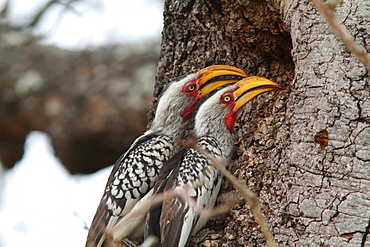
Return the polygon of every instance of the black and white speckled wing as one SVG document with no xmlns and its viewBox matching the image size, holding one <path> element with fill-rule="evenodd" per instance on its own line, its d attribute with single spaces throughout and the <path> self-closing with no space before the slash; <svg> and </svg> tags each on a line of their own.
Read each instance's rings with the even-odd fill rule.
<svg viewBox="0 0 370 247">
<path fill-rule="evenodd" d="M 208 209 L 213 207 L 219 192 L 222 178 L 218 170 L 209 165 L 209 161 L 206 159 L 194 149 L 188 149 L 181 153 L 181 157 L 174 156 L 165 164 L 166 168 L 172 166 L 172 171 L 167 169 L 166 175 L 157 182 L 154 188 L 155 193 L 159 193 L 168 190 L 182 190 L 185 188 L 188 196 L 193 199 L 198 207 Z M 174 198 L 169 200 L 165 200 L 161 205 L 151 210 L 147 218 L 146 229 L 146 236 L 153 235 L 160 237 L 162 246 L 187 246 L 193 231 L 197 231 L 205 224 L 207 220 L 200 217 L 188 203 L 181 198 Z M 204 137 L 198 140 L 198 144 L 217 158 L 223 156 L 214 138 Z"/>
<path fill-rule="evenodd" d="M 173 140 L 169 136 L 162 135 L 157 132 L 151 132 L 145 134 L 137 139 L 132 145 L 128 151 L 117 160 L 111 173 L 101 200 L 89 231 L 86 246 L 104 246 L 104 232 L 108 226 L 114 226 L 118 220 L 129 212 L 139 199 L 141 199 L 154 185 L 159 173 L 163 166 L 163 162 L 167 160 L 173 154 L 175 147 Z"/>
</svg>

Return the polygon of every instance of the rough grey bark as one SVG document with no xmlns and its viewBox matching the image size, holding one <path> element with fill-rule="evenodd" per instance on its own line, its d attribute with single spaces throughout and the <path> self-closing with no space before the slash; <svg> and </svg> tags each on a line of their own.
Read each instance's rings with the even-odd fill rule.
<svg viewBox="0 0 370 247">
<path fill-rule="evenodd" d="M 155 96 L 157 96 L 164 83 L 170 79 L 211 64 L 226 64 L 238 66 L 249 73 L 269 78 L 287 87 L 286 91 L 260 96 L 244 109 L 235 130 L 236 142 L 236 160 L 229 170 L 259 194 L 262 211 L 267 218 L 277 243 L 282 246 L 370 246 L 369 222 L 370 216 L 370 132 L 369 77 L 364 67 L 331 32 L 310 1 L 208 1 L 204 0 L 186 1 L 167 0 L 165 4 L 163 33 Z M 213 231 L 200 245 L 205 246 L 258 246 L 266 244 L 246 204 L 241 202 L 226 216 L 214 219 L 206 226 Z M 369 49 L 370 10 L 366 1 L 344 1 L 337 9 L 339 18 L 356 38 L 357 42 Z M 234 189 L 225 182 L 222 193 Z"/>
<path fill-rule="evenodd" d="M 287 201 L 280 204 L 284 214 L 281 219 L 284 224 L 276 230 L 276 239 L 289 245 L 332 246 L 370 246 L 369 226 L 370 214 L 370 93 L 369 75 L 365 68 L 332 33 L 311 2 L 305 1 L 287 1 L 282 4 L 284 19 L 290 29 L 293 45 L 292 56 L 296 66 L 292 90 L 287 104 L 289 128 L 289 141 L 284 151 L 278 172 L 284 182 L 276 183 L 276 187 L 283 188 Z M 338 17 L 358 43 L 369 51 L 370 29 L 370 7 L 366 1 L 344 1 L 337 8 Z M 324 133 L 327 143 L 320 143 L 315 136 L 319 133 Z"/>
<path fill-rule="evenodd" d="M 159 63 L 154 96 L 157 97 L 162 89 L 163 85 L 178 76 L 194 72 L 198 69 L 213 64 L 226 64 L 238 66 L 245 69 L 250 75 L 262 75 L 279 81 L 287 81 L 290 76 L 294 66 L 290 57 L 291 43 L 289 35 L 283 28 L 278 15 L 270 10 L 265 2 L 261 1 L 245 3 L 237 1 L 218 1 L 194 0 L 192 1 L 166 1 L 164 8 L 164 28 L 162 34 L 161 55 Z M 152 119 L 153 109 L 148 117 Z M 268 19 L 262 19 L 268 15 Z"/>
</svg>

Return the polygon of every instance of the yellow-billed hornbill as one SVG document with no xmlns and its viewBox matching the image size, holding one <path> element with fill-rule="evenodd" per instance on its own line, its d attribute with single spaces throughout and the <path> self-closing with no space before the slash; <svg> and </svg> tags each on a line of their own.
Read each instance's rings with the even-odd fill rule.
<svg viewBox="0 0 370 247">
<path fill-rule="evenodd" d="M 195 208 L 189 205 L 189 201 L 181 197 L 174 197 L 163 201 L 161 205 L 152 208 L 147 215 L 145 234 L 145 238 L 151 235 L 157 236 L 161 246 L 188 246 L 190 237 L 203 227 L 207 220 L 194 208 L 209 209 L 213 207 L 220 189 L 222 177 L 219 171 L 209 164 L 208 160 L 196 150 L 192 148 L 183 148 L 167 161 L 153 189 L 153 195 L 168 191 L 177 190 L 181 193 L 185 193 L 189 198 L 195 202 Z M 198 138 L 197 144 L 216 158 L 222 164 L 226 166 L 229 164 L 234 144 L 232 133 L 238 110 L 256 96 L 264 92 L 282 89 L 281 86 L 269 80 L 259 77 L 247 77 L 236 84 L 220 90 L 204 102 L 200 107 L 195 117 L 195 133 Z"/>
<path fill-rule="evenodd" d="M 198 101 L 202 98 L 220 87 L 237 82 L 241 79 L 246 77 L 245 72 L 232 66 L 220 65 L 215 65 L 203 69 L 195 73 L 186 76 L 172 82 L 164 89 L 158 103 L 155 116 L 150 129 L 134 141 L 129 150 L 117 160 L 109 177 L 101 200 L 88 233 L 86 244 L 87 247 L 103 246 L 108 246 L 105 233 L 107 227 L 113 227 L 119 219 L 128 213 L 140 198 L 141 198 L 152 188 L 165 161 L 175 153 L 177 147 L 174 141 L 176 137 L 182 137 L 186 130 L 188 121 L 194 110 Z M 130 240 L 135 240 L 143 236 L 144 228 L 133 232 L 137 234 L 129 235 Z"/>
</svg>

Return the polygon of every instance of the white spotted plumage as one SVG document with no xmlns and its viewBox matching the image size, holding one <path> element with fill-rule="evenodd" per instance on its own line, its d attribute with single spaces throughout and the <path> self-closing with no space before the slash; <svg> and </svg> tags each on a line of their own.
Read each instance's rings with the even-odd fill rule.
<svg viewBox="0 0 370 247">
<path fill-rule="evenodd" d="M 199 209 L 208 209 L 214 206 L 221 184 L 221 176 L 218 170 L 209 164 L 208 160 L 195 149 L 190 148 L 181 150 L 167 161 L 152 191 L 152 195 L 173 190 L 188 195 L 186 199 L 182 196 L 166 199 L 159 205 L 151 208 L 147 217 L 145 237 L 153 235 L 158 237 L 161 246 L 183 247 L 189 245 L 190 238 L 208 221 L 199 214 Z M 230 161 L 234 141 L 231 133 L 235 123 L 237 111 L 257 95 L 267 91 L 284 89 L 279 85 L 262 77 L 249 77 L 242 80 L 235 85 L 220 90 L 203 103 L 196 114 L 194 131 L 199 138 L 198 145 L 212 155 L 220 164 L 227 166 Z"/>
<path fill-rule="evenodd" d="M 190 148 L 182 150 L 176 155 L 170 158 L 166 163 L 166 167 L 170 167 L 172 169 L 162 170 L 160 177 L 153 189 L 153 194 L 155 194 L 170 190 L 179 190 L 195 201 L 196 207 L 205 209 L 209 209 L 213 207 L 220 189 L 222 177 L 218 170 L 209 164 L 209 161 L 195 149 Z M 157 235 L 162 246 L 187 246 L 191 236 L 204 226 L 207 220 L 203 218 L 182 198 L 178 197 L 166 200 L 160 205 L 152 209 L 149 213 L 146 224 L 146 238 L 150 235 Z M 226 92 L 233 91 L 236 87 L 230 86 L 216 93 L 202 104 L 195 118 L 195 133 L 199 138 L 197 144 L 212 155 L 222 164 L 227 166 L 230 161 L 233 148 L 233 140 L 232 135 L 226 128 L 224 122 L 224 118 L 230 110 L 219 104 L 219 97 Z"/>
<path fill-rule="evenodd" d="M 165 88 L 161 97 L 158 103 L 156 114 L 150 129 L 135 141 L 130 148 L 116 163 L 108 180 L 105 191 L 99 205 L 88 234 L 86 246 L 103 246 L 105 243 L 106 229 L 115 226 L 118 220 L 129 212 L 141 198 L 148 198 L 152 194 L 151 190 L 158 177 L 159 174 L 168 158 L 172 156 L 178 147 L 174 142 L 175 138 L 183 138 L 186 132 L 188 123 L 191 116 L 199 99 L 221 86 L 234 83 L 239 80 L 246 77 L 245 72 L 234 67 L 222 65 L 215 65 L 200 70 L 196 73 L 189 75 L 171 83 Z M 138 230 L 133 232 L 133 235 L 128 236 L 132 241 L 143 236 L 143 231 Z"/>
<path fill-rule="evenodd" d="M 150 129 L 135 141 L 126 153 L 119 158 L 116 163 L 109 178 L 103 195 L 89 231 L 87 239 L 86 246 L 104 246 L 105 231 L 108 226 L 113 226 L 118 220 L 129 212 L 139 199 L 143 197 L 153 186 L 162 167 L 164 162 L 176 151 L 175 138 L 183 136 L 187 128 L 187 123 L 182 120 L 181 114 L 184 109 L 193 99 L 189 97 L 185 97 L 181 90 L 182 86 L 187 82 L 198 78 L 198 74 L 192 74 L 180 80 L 172 82 L 164 92 L 158 104 L 155 118 Z"/>
</svg>

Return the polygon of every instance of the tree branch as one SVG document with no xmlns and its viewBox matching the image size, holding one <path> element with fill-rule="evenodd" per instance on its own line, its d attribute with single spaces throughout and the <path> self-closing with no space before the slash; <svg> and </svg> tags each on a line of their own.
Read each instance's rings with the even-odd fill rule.
<svg viewBox="0 0 370 247">
<path fill-rule="evenodd" d="M 325 4 L 320 0 L 312 0 L 312 1 L 330 26 L 334 34 L 341 39 L 348 49 L 352 51 L 352 52 L 360 61 L 362 63 L 366 66 L 367 70 L 370 71 L 370 57 L 366 54 L 366 50 L 355 42 L 352 36 L 349 34 L 344 26 L 340 24 L 335 14 L 335 7 L 337 4 L 336 0 L 329 1 Z"/>
<path fill-rule="evenodd" d="M 7 16 L 9 8 L 9 0 L 6 0 L 4 6 L 0 11 L 0 19 L 1 21 L 4 17 L 4 20 Z"/>
<path fill-rule="evenodd" d="M 158 194 L 153 197 L 151 192 L 149 193 L 136 204 L 130 212 L 121 219 L 119 221 L 114 227 L 109 229 L 107 228 L 106 232 L 107 238 L 112 237 L 112 242 L 121 242 L 123 238 L 127 237 L 146 217 L 146 215 L 152 207 L 159 204 L 164 200 L 172 198 L 176 196 L 181 196 L 181 191 L 175 191 L 171 190 L 163 193 Z"/>
<path fill-rule="evenodd" d="M 118 223 L 111 228 L 107 228 L 105 234 L 108 242 L 119 243 L 126 237 L 145 219 L 147 214 L 151 208 L 159 204 L 164 200 L 167 200 L 175 197 L 179 197 L 188 203 L 191 208 L 192 208 L 203 217 L 208 218 L 214 217 L 229 212 L 231 208 L 235 205 L 237 200 L 235 195 L 229 195 L 225 205 L 220 206 L 209 210 L 198 207 L 192 198 L 190 198 L 186 192 L 188 187 L 184 187 L 183 190 L 179 190 L 175 191 L 171 190 L 153 196 L 149 193 L 135 205 L 131 211 L 121 219 L 120 219 Z M 152 239 L 147 242 L 144 246 L 149 246 L 153 239 Z"/>
<path fill-rule="evenodd" d="M 233 185 L 233 186 L 239 190 L 241 194 L 247 201 L 250 205 L 253 214 L 257 222 L 260 226 L 263 234 L 269 247 L 275 247 L 276 245 L 274 241 L 273 237 L 268 228 L 267 223 L 264 217 L 259 208 L 258 198 L 255 193 L 249 190 L 244 184 L 239 181 L 221 164 L 211 155 L 203 149 L 198 145 L 196 143 L 193 138 L 185 142 L 185 146 L 191 146 L 199 152 L 210 161 L 211 165 L 220 171 Z"/>
<path fill-rule="evenodd" d="M 106 238 L 108 242 L 119 243 L 126 237 L 145 219 L 146 215 L 151 208 L 165 200 L 175 197 L 181 197 L 198 213 L 203 217 L 209 218 L 221 214 L 228 212 L 235 204 L 236 200 L 235 196 L 231 196 L 226 204 L 209 210 L 198 207 L 194 201 L 185 193 L 188 187 L 184 187 L 182 191 L 178 190 L 176 191 L 170 190 L 160 194 L 153 196 L 151 192 L 141 199 L 128 214 L 121 219 L 119 221 L 116 225 L 111 228 L 107 228 L 106 233 Z M 257 198 L 256 194 L 249 190 L 244 184 L 240 182 L 221 164 L 211 155 L 199 146 L 196 144 L 196 138 L 192 137 L 185 141 L 177 140 L 179 144 L 187 148 L 194 148 L 206 158 L 210 161 L 211 165 L 217 169 L 232 183 L 235 188 L 237 188 L 250 205 L 253 214 L 256 220 L 259 225 L 269 247 L 276 247 L 273 237 L 268 228 L 267 223 L 259 208 L 258 198 Z M 147 246 L 151 240 L 143 246 Z"/>
</svg>

